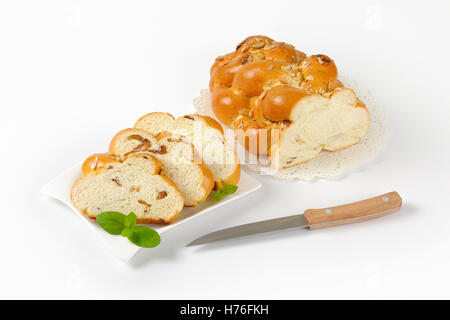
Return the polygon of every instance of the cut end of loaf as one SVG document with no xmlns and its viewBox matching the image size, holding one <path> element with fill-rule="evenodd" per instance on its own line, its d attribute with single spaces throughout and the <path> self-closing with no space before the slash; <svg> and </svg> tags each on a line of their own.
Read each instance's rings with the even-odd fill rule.
<svg viewBox="0 0 450 320">
<path fill-rule="evenodd" d="M 329 151 L 337 151 L 351 146 L 359 142 L 366 132 L 369 126 L 369 114 L 366 108 L 359 103 L 352 89 L 344 89 L 336 92 L 331 98 L 324 97 L 319 95 L 314 95 L 304 98 L 295 106 L 290 115 L 291 123 L 284 131 L 280 132 L 279 138 L 279 142 L 274 145 L 271 150 L 271 162 L 273 167 L 277 169 L 285 168 L 297 165 L 312 159 L 318 155 L 322 150 Z"/>
</svg>

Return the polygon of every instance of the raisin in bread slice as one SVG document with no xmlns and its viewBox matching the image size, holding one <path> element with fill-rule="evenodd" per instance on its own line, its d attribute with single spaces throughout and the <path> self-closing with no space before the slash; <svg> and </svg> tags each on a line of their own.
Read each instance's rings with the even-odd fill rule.
<svg viewBox="0 0 450 320">
<path fill-rule="evenodd" d="M 114 154 L 120 157 L 125 157 L 130 154 L 137 152 L 142 152 L 150 154 L 157 158 L 162 164 L 167 175 L 178 187 L 184 199 L 185 206 L 195 206 L 199 203 L 204 201 L 214 186 L 214 181 L 212 173 L 206 165 L 202 163 L 202 159 L 199 157 L 191 143 L 183 137 L 179 136 L 174 136 L 167 132 L 165 132 L 155 136 L 148 132 L 140 129 L 131 128 L 120 131 L 111 141 L 109 151 Z"/>
<path fill-rule="evenodd" d="M 137 223 L 151 223 L 166 224 L 172 222 L 180 213 L 184 205 L 183 198 L 177 187 L 170 179 L 163 175 L 162 166 L 159 160 L 149 154 L 141 153 L 133 153 L 121 160 L 111 154 L 95 154 L 86 159 L 82 167 L 83 177 L 76 181 L 72 187 L 71 196 L 73 205 L 89 217 L 95 219 L 98 214 L 105 211 L 116 211 L 126 214 L 133 212 L 137 215 Z"/>
<path fill-rule="evenodd" d="M 193 145 L 213 174 L 216 186 L 220 188 L 224 184 L 232 184 L 237 185 L 240 178 L 240 161 L 232 147 L 225 141 L 221 125 L 216 121 L 210 117 L 193 114 L 180 117 L 176 119 L 169 113 L 157 112 L 153 112 L 141 117 L 136 123 L 134 127 L 147 131 L 153 134 L 157 134 L 161 132 L 168 131 L 176 135 L 181 135 L 187 138 Z"/>
</svg>

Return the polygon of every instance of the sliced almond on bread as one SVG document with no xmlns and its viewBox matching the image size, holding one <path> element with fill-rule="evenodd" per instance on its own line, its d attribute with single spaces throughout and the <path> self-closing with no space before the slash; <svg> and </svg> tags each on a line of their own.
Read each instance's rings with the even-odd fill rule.
<svg viewBox="0 0 450 320">
<path fill-rule="evenodd" d="M 116 134 L 110 144 L 109 151 L 114 154 L 122 158 L 137 152 L 151 154 L 161 162 L 167 175 L 178 187 L 184 199 L 185 206 L 194 206 L 205 200 L 215 184 L 212 173 L 206 165 L 202 163 L 202 159 L 197 154 L 192 144 L 182 136 L 175 136 L 167 132 L 155 136 L 149 132 L 139 129 L 126 129 Z"/>
<path fill-rule="evenodd" d="M 172 222 L 179 214 L 184 206 L 183 198 L 176 185 L 168 178 L 162 175 L 162 164 L 154 157 L 145 153 L 133 153 L 120 160 L 112 154 L 95 154 L 86 159 L 82 167 L 83 177 L 76 181 L 72 187 L 71 198 L 75 207 L 92 219 L 102 212 L 109 211 L 116 211 L 126 214 L 133 212 L 137 215 L 137 223 L 151 223 L 166 224 Z"/>
<path fill-rule="evenodd" d="M 153 134 L 158 134 L 165 131 L 170 132 L 175 135 L 180 135 L 187 138 L 193 145 L 213 174 L 216 186 L 220 188 L 224 184 L 232 184 L 237 185 L 240 178 L 240 166 L 239 159 L 231 146 L 226 143 L 221 125 L 216 121 L 210 117 L 193 114 L 180 117 L 176 119 L 169 113 L 157 112 L 146 114 L 136 122 L 135 127 L 149 132 Z"/>
</svg>

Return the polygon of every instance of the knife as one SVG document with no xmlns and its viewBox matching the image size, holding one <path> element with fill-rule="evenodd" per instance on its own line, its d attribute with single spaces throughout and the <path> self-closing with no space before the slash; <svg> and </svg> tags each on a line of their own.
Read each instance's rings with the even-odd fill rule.
<svg viewBox="0 0 450 320">
<path fill-rule="evenodd" d="M 402 200 L 399 194 L 394 191 L 364 200 L 343 205 L 319 209 L 308 209 L 301 214 L 284 217 L 241 225 L 224 229 L 207 234 L 191 242 L 187 246 L 194 246 L 222 240 L 287 229 L 300 227 L 304 227 L 310 230 L 341 225 L 369 220 L 388 215 L 400 210 L 402 204 Z"/>
</svg>

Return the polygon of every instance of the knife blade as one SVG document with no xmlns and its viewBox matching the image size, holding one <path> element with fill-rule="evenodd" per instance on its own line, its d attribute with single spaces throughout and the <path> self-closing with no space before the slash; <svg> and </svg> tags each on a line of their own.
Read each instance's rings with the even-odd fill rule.
<svg viewBox="0 0 450 320">
<path fill-rule="evenodd" d="M 263 233 L 301 227 L 307 228 L 311 230 L 328 227 L 364 221 L 384 216 L 401 210 L 402 199 L 398 193 L 394 191 L 364 200 L 343 205 L 319 209 L 306 209 L 303 214 L 294 215 L 251 223 L 228 228 L 220 230 L 210 233 L 198 238 L 186 245 L 186 247 L 199 245 L 217 241 Z"/>
</svg>

